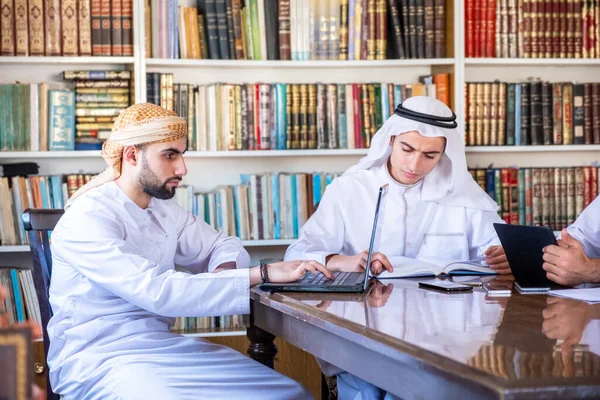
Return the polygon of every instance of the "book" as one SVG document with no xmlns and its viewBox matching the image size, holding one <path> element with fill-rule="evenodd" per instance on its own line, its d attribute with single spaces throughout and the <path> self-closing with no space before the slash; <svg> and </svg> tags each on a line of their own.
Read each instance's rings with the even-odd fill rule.
<svg viewBox="0 0 600 400">
<path fill-rule="evenodd" d="M 394 270 L 393 272 L 384 271 L 376 278 L 381 279 L 408 278 L 432 276 L 457 275 L 495 275 L 496 273 L 487 266 L 482 264 L 483 258 L 468 260 L 459 260 L 451 261 L 433 258 L 415 259 L 399 256 L 393 256 L 388 258 L 392 265 Z"/>
</svg>

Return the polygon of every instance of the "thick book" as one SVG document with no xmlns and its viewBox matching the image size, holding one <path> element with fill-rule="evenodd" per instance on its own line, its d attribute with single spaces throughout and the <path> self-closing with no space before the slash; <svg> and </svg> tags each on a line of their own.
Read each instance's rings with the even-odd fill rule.
<svg viewBox="0 0 600 400">
<path fill-rule="evenodd" d="M 459 260 L 451 261 L 433 258 L 426 258 L 419 260 L 406 257 L 397 256 L 388 258 L 393 267 L 393 272 L 384 271 L 376 278 L 381 279 L 406 278 L 432 276 L 455 275 L 493 275 L 497 273 L 487 266 L 482 264 L 483 259 L 465 260 Z"/>
</svg>

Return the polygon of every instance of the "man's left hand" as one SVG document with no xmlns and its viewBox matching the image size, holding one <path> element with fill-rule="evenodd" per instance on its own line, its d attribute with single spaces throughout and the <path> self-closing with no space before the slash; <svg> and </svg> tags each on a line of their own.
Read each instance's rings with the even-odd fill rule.
<svg viewBox="0 0 600 400">
<path fill-rule="evenodd" d="M 486 262 L 490 268 L 499 274 L 512 274 L 505 252 L 502 246 L 490 246 L 485 253 L 486 257 Z"/>
<path fill-rule="evenodd" d="M 543 267 L 547 274 L 548 279 L 565 286 L 574 286 L 588 282 L 596 282 L 600 281 L 600 268 L 595 260 L 589 258 L 586 254 L 580 242 L 569 235 L 565 229 L 563 229 L 558 245 L 552 245 L 548 246 L 543 249 Z"/>
</svg>

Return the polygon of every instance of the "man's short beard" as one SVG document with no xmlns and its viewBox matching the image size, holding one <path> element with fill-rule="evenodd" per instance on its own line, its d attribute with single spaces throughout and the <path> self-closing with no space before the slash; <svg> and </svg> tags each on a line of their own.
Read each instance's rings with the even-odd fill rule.
<svg viewBox="0 0 600 400">
<path fill-rule="evenodd" d="M 161 182 L 157 175 L 153 172 L 148 164 L 145 152 L 142 152 L 142 169 L 138 178 L 138 182 L 145 194 L 158 199 L 165 200 L 171 199 L 175 196 L 176 188 L 174 187 L 170 189 L 167 188 L 167 183 L 178 177 L 169 178 L 166 182 Z"/>
</svg>

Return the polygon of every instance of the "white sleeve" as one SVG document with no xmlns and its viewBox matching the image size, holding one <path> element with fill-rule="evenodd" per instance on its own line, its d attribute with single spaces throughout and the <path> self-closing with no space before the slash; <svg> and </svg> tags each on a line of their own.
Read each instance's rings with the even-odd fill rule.
<svg viewBox="0 0 600 400">
<path fill-rule="evenodd" d="M 487 249 L 492 246 L 501 244 L 493 225 L 495 223 L 505 223 L 496 212 L 490 211 L 483 211 L 479 210 L 471 211 L 467 210 L 467 218 L 469 219 L 467 223 L 467 232 L 469 243 L 469 251 L 470 259 L 476 259 L 484 256 Z"/>
<path fill-rule="evenodd" d="M 207 273 L 194 275 L 161 266 L 139 255 L 139 251 L 124 239 L 124 232 L 119 222 L 104 212 L 98 211 L 89 211 L 84 214 L 86 218 L 85 224 L 78 223 L 70 224 L 68 231 L 61 235 L 53 235 L 52 253 L 69 264 L 93 283 L 137 306 L 155 314 L 171 317 L 184 316 L 213 316 L 249 313 L 249 269 L 239 269 L 224 271 L 217 274 Z"/>
<path fill-rule="evenodd" d="M 177 221 L 178 225 L 178 243 L 175 258 L 175 263 L 184 267 L 194 273 L 212 271 L 221 264 L 228 262 L 235 262 L 237 268 L 247 268 L 250 264 L 250 259 L 249 255 L 243 246 L 239 238 L 230 236 L 226 236 L 223 232 L 217 232 L 209 225 L 202 220 L 189 213 L 181 207 L 177 206 L 179 210 Z"/>
<path fill-rule="evenodd" d="M 588 257 L 596 258 L 600 258 L 600 195 L 584 210 L 573 224 L 567 228 L 568 233 L 577 240 L 580 241 Z"/>
<path fill-rule="evenodd" d="M 337 185 L 335 179 L 326 189 L 317 209 L 301 229 L 299 239 L 287 248 L 284 259 L 287 261 L 294 260 L 314 260 L 324 264 L 327 256 L 333 254 L 338 254 L 343 248 L 345 233 L 345 226 L 337 193 Z"/>
</svg>

